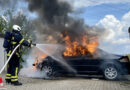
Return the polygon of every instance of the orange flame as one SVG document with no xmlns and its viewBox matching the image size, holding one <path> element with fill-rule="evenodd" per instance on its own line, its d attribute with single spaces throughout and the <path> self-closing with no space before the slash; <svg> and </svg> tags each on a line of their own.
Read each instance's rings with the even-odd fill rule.
<svg viewBox="0 0 130 90">
<path fill-rule="evenodd" d="M 37 67 L 38 63 L 42 62 L 44 59 L 45 58 L 49 55 L 43 54 L 42 56 L 38 57 L 36 57 L 35 62 L 33 64 L 32 70 L 36 70 L 36 65 Z"/>
<path fill-rule="evenodd" d="M 95 53 L 98 45 L 98 41 L 97 37 L 95 37 L 92 39 L 89 38 L 85 35 L 81 36 L 81 40 L 79 40 L 80 36 L 77 40 L 77 36 L 76 38 L 72 38 L 68 35 L 67 34 L 64 38 L 66 45 L 65 50 L 63 54 L 65 55 L 63 56 L 82 56 L 91 54 Z M 61 36 L 63 36 L 62 34 Z"/>
</svg>

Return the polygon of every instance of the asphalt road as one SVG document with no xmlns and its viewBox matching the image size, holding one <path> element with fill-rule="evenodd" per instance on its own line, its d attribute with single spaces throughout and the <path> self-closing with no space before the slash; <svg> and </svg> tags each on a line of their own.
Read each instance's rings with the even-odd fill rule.
<svg viewBox="0 0 130 90">
<path fill-rule="evenodd" d="M 130 76 L 125 76 L 125 78 L 119 81 L 108 81 L 98 77 L 92 77 L 86 76 L 78 77 L 80 76 L 76 77 L 61 77 L 57 79 L 51 80 L 47 80 L 35 78 L 31 78 L 20 76 L 19 75 L 19 80 L 24 84 L 21 86 L 14 86 L 5 84 L 5 79 L 4 82 L 4 86 L 2 89 L 0 86 L 0 90 L 130 90 Z M 4 72 L 0 77 L 2 77 L 4 80 L 5 75 Z"/>
</svg>

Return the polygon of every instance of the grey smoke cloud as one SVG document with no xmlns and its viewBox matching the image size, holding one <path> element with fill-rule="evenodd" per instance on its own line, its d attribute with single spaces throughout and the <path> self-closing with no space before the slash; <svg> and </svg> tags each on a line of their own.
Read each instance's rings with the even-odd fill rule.
<svg viewBox="0 0 130 90">
<path fill-rule="evenodd" d="M 33 11 L 37 12 L 42 20 L 43 23 L 52 24 L 62 25 L 64 23 L 68 20 L 68 12 L 69 14 L 72 10 L 71 11 L 71 6 L 66 2 L 58 2 L 58 0 L 27 0 L 29 3 L 29 10 L 33 12 Z"/>
<path fill-rule="evenodd" d="M 70 4 L 64 0 L 26 0 L 29 4 L 29 6 L 28 7 L 31 12 L 35 12 L 37 13 L 39 17 L 34 22 L 36 26 L 36 31 L 38 35 L 37 36 L 38 41 L 45 41 L 47 40 L 49 35 L 53 37 L 55 39 L 59 41 L 63 41 L 60 38 L 60 33 L 64 33 L 65 31 L 69 31 L 68 32 L 72 37 L 75 36 L 77 37 L 79 35 L 86 34 L 86 35 L 90 34 L 90 36 L 101 35 L 101 31 L 103 31 L 103 30 L 97 27 L 89 27 L 89 26 L 85 24 L 83 19 L 75 18 L 69 14 L 74 13 L 72 8 Z M 98 30 L 100 30 L 100 33 L 98 33 Z"/>
</svg>

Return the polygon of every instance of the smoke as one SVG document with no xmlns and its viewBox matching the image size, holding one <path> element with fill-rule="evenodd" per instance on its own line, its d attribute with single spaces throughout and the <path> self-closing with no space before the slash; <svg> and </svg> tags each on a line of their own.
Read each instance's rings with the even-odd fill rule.
<svg viewBox="0 0 130 90">
<path fill-rule="evenodd" d="M 29 6 L 28 7 L 31 12 L 36 12 L 38 15 L 39 16 L 34 22 L 36 26 L 37 38 L 37 39 L 41 44 L 41 42 L 44 43 L 46 42 L 47 43 L 48 36 L 52 36 L 56 41 L 57 39 L 56 43 L 57 43 L 60 33 L 64 30 L 66 30 L 65 24 L 68 22 L 69 22 L 70 18 L 67 14 L 72 12 L 71 7 L 67 2 L 60 2 L 57 0 L 27 0 L 29 4 Z"/>
<path fill-rule="evenodd" d="M 83 35 L 81 34 L 85 34 L 91 36 L 91 37 L 97 35 L 99 36 L 102 35 L 103 31 L 104 30 L 97 27 L 89 27 L 89 26 L 85 24 L 83 19 L 73 17 L 71 14 L 74 14 L 74 12 L 70 4 L 64 0 L 25 0 L 29 3 L 28 8 L 31 12 L 36 12 L 38 14 L 38 18 L 34 21 L 36 29 L 37 41 L 40 43 L 62 43 L 63 39 L 63 38 L 60 37 L 60 34 L 65 32 L 66 31 L 73 37 L 77 37 Z M 53 37 L 49 40 L 47 39 L 51 37 Z"/>
<path fill-rule="evenodd" d="M 33 68 L 31 67 L 27 67 L 29 68 L 24 68 L 20 71 L 20 75 L 28 77 L 37 78 L 43 78 L 47 77 L 46 74 L 41 71 L 31 69 Z"/>
<path fill-rule="evenodd" d="M 35 78 L 42 78 L 46 77 L 46 74 L 41 71 L 38 70 L 34 67 L 31 65 L 35 62 L 36 58 L 36 57 L 41 56 L 44 54 L 42 51 L 37 48 L 34 48 L 28 52 L 28 54 L 22 56 L 23 59 L 27 61 L 23 63 L 22 64 L 23 68 L 21 69 L 19 74 L 23 76 Z"/>
<path fill-rule="evenodd" d="M 43 21 L 45 23 L 52 24 L 56 24 L 60 26 L 61 24 L 62 26 L 62 23 L 66 22 L 68 18 L 67 14 L 72 11 L 71 10 L 71 9 L 69 4 L 65 2 L 59 2 L 56 0 L 28 0 L 29 2 L 29 9 L 30 11 L 34 11 L 38 12 L 38 13 L 40 17 Z"/>
</svg>

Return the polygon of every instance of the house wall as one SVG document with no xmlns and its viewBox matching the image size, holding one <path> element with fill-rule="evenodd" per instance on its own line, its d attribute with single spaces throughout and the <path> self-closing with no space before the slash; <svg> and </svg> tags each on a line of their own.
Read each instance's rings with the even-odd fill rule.
<svg viewBox="0 0 130 90">
<path fill-rule="evenodd" d="M 4 57 L 5 58 L 4 52 L 3 43 L 4 39 L 0 37 L 0 68 L 1 70 L 5 62 L 5 61 Z"/>
</svg>

